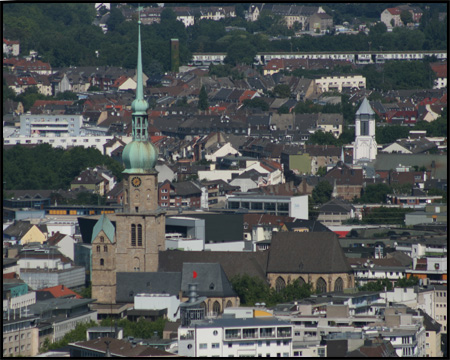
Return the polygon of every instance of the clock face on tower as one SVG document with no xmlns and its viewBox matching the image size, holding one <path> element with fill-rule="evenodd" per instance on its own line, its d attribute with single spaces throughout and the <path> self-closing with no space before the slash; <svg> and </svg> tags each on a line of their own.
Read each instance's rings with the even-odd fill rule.
<svg viewBox="0 0 450 360">
<path fill-rule="evenodd" d="M 141 184 L 141 179 L 138 177 L 133 177 L 131 181 L 132 185 L 135 187 L 139 187 Z"/>
</svg>

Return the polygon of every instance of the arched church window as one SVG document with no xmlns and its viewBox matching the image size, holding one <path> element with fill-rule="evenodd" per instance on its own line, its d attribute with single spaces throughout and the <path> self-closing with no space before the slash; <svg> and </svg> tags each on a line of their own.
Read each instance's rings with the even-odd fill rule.
<svg viewBox="0 0 450 360">
<path fill-rule="evenodd" d="M 142 225 L 140 224 L 139 223 L 137 227 L 138 231 L 138 246 L 142 246 Z"/>
<path fill-rule="evenodd" d="M 97 252 L 100 252 L 100 246 L 97 246 L 96 249 Z"/>
<path fill-rule="evenodd" d="M 104 258 L 100 259 L 100 266 L 104 266 L 104 259 L 102 259 Z"/>
<path fill-rule="evenodd" d="M 215 315 L 220 313 L 220 305 L 218 301 L 215 301 L 213 304 L 213 314 L 215 314 Z"/>
<path fill-rule="evenodd" d="M 131 226 L 131 246 L 136 246 L 136 226 L 137 225 L 133 224 Z"/>
<path fill-rule="evenodd" d="M 341 277 L 339 277 L 335 282 L 334 291 L 338 292 L 342 292 L 343 290 L 343 281 Z"/>
<path fill-rule="evenodd" d="M 104 238 L 102 235 L 100 238 L 100 242 L 103 243 L 104 242 Z"/>
<path fill-rule="evenodd" d="M 301 277 L 300 276 L 297 280 L 300 286 L 303 286 L 305 284 L 305 280 Z"/>
<path fill-rule="evenodd" d="M 226 308 L 232 307 L 232 303 L 231 300 L 228 300 L 226 304 Z"/>
<path fill-rule="evenodd" d="M 104 248 L 104 252 L 108 252 L 108 246 L 105 245 Z"/>
<path fill-rule="evenodd" d="M 276 291 L 279 292 L 286 287 L 286 283 L 284 279 L 280 276 L 276 279 L 276 285 L 275 283 Z"/>
<path fill-rule="evenodd" d="M 327 286 L 325 280 L 321 277 L 317 280 L 316 285 L 316 290 L 320 293 L 326 292 L 327 290 Z"/>
</svg>

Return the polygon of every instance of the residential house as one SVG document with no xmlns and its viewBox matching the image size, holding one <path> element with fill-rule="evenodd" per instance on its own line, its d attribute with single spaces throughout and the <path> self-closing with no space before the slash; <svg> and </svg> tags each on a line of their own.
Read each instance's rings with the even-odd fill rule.
<svg viewBox="0 0 450 360">
<path fill-rule="evenodd" d="M 447 62 L 440 62 L 438 63 L 434 63 L 430 64 L 431 68 L 436 75 L 436 79 L 434 80 L 434 84 L 433 89 L 439 89 L 446 88 L 447 86 Z"/>
<path fill-rule="evenodd" d="M 319 209 L 319 215 L 317 219 L 319 221 L 325 225 L 331 226 L 342 225 L 343 221 L 349 220 L 355 217 L 355 209 L 350 203 L 337 199 L 333 199 L 328 202 L 322 205 Z"/>
<path fill-rule="evenodd" d="M 71 190 L 79 188 L 83 186 L 85 188 L 92 191 L 100 196 L 104 196 L 106 192 L 107 186 L 107 182 L 105 178 L 100 175 L 101 174 L 89 168 L 81 172 L 75 179 L 71 181 Z"/>
<path fill-rule="evenodd" d="M 74 251 L 75 241 L 73 237 L 69 235 L 63 234 L 62 235 L 59 231 L 52 236 L 48 238 L 47 243 L 48 245 L 57 247 L 60 252 L 71 260 L 74 261 Z"/>
<path fill-rule="evenodd" d="M 22 245 L 34 242 L 42 244 L 47 240 L 48 233 L 46 225 L 38 225 L 32 224 L 28 221 L 18 220 L 20 221 L 15 221 L 3 231 L 3 237 L 5 241 L 17 243 L 20 242 Z"/>
<path fill-rule="evenodd" d="M 337 197 L 345 200 L 352 201 L 354 197 L 358 198 L 361 196 L 361 192 L 363 185 L 363 169 L 354 169 L 345 164 L 340 160 L 335 167 L 327 172 L 324 178 L 330 182 L 336 189 Z"/>
<path fill-rule="evenodd" d="M 393 26 L 394 27 L 403 26 L 403 22 L 402 22 L 400 17 L 401 11 L 398 7 L 393 7 L 395 8 L 388 8 L 384 10 L 381 14 L 381 22 L 383 22 L 386 26 L 386 27 L 392 31 Z"/>
<path fill-rule="evenodd" d="M 202 208 L 202 197 L 203 193 L 208 193 L 202 187 L 191 181 L 188 181 L 173 183 L 167 180 L 158 186 L 158 202 L 161 207 L 166 208 L 172 207 L 179 208 L 183 207 L 194 208 Z"/>
<path fill-rule="evenodd" d="M 329 114 L 319 113 L 318 118 L 316 124 L 316 128 L 321 130 L 324 132 L 328 132 L 333 134 L 337 139 L 342 134 L 343 128 L 343 124 L 344 122 L 342 114 Z"/>
<path fill-rule="evenodd" d="M 38 301 L 44 300 L 52 298 L 59 298 L 61 297 L 69 299 L 80 299 L 83 297 L 82 296 L 63 285 L 53 286 L 55 287 L 44 288 L 36 291 L 37 302 Z"/>
<path fill-rule="evenodd" d="M 331 30 L 333 27 L 333 17 L 325 13 L 315 13 L 309 17 L 309 27 L 310 31 L 319 31 L 323 33 L 328 30 Z"/>
<path fill-rule="evenodd" d="M 3 54 L 7 55 L 5 56 L 10 56 L 10 55 L 15 57 L 19 56 L 20 50 L 20 42 L 17 40 L 9 40 L 5 38 L 3 38 Z"/>
</svg>

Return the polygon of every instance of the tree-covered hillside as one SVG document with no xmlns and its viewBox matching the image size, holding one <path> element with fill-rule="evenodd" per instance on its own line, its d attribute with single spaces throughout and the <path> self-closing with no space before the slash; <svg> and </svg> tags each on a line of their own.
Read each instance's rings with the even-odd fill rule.
<svg viewBox="0 0 450 360">
<path fill-rule="evenodd" d="M 380 50 L 438 50 L 447 48 L 447 21 L 438 21 L 439 12 L 446 12 L 440 3 L 415 4 L 425 11 L 418 29 L 395 28 L 393 32 L 388 33 L 383 23 L 371 26 L 369 35 L 362 33 L 355 35 L 329 35 L 314 37 L 308 35 L 284 40 L 270 41 L 270 37 L 278 35 L 293 36 L 295 31 L 286 27 L 282 18 L 264 11 L 256 22 L 247 22 L 243 17 L 244 11 L 248 4 L 233 4 L 236 8 L 237 17 L 224 19 L 220 21 L 206 20 L 196 20 L 195 25 L 187 28 L 177 18 L 169 6 L 162 11 L 160 24 L 142 26 L 142 41 L 144 72 L 149 75 L 170 69 L 170 57 L 169 40 L 177 37 L 180 41 L 180 56 L 181 64 L 187 64 L 193 52 L 228 52 L 230 65 L 236 63 L 242 56 L 242 49 L 246 49 L 246 56 L 256 51 L 349 51 Z M 117 3 L 111 3 L 111 10 L 107 24 L 109 31 L 104 35 L 99 26 L 93 25 L 96 15 L 93 3 L 5 3 L 3 7 L 4 37 L 20 41 L 22 54 L 28 54 L 30 50 L 35 50 L 54 67 L 66 66 L 111 65 L 132 68 L 136 67 L 137 35 L 136 21 L 126 21 Z M 310 5 L 321 5 L 334 19 L 335 25 L 347 21 L 354 25 L 367 21 L 373 23 L 379 20 L 381 12 L 387 4 L 315 3 Z M 227 32 L 225 26 L 241 27 L 247 29 Z M 252 56 L 247 56 L 244 60 L 252 63 Z M 137 4 L 126 5 L 134 8 Z"/>
<path fill-rule="evenodd" d="M 93 148 L 74 147 L 69 150 L 65 150 L 51 147 L 49 144 L 43 144 L 30 148 L 19 145 L 3 151 L 3 179 L 6 190 L 38 190 L 42 189 L 51 190 L 64 189 L 66 190 L 70 188 L 70 183 L 80 172 L 88 167 L 94 167 L 98 165 L 105 165 L 121 182 L 123 168 L 121 164 L 114 160 L 110 157 L 102 154 L 97 149 Z"/>
</svg>

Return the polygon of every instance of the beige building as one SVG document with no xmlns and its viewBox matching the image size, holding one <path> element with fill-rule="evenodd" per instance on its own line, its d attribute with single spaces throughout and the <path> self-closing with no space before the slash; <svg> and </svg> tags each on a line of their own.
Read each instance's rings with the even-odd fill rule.
<svg viewBox="0 0 450 360">
<path fill-rule="evenodd" d="M 321 92 L 336 91 L 341 92 L 345 88 L 353 89 L 352 88 L 362 89 L 366 89 L 366 78 L 361 75 L 352 75 L 348 76 L 325 76 L 320 78 L 316 80 L 316 83 Z"/>
<path fill-rule="evenodd" d="M 37 355 L 39 350 L 39 331 L 36 325 L 37 317 L 20 317 L 16 315 L 18 318 L 9 320 L 3 319 L 3 357 L 22 356 L 29 357 Z"/>
<path fill-rule="evenodd" d="M 442 326 L 441 333 L 447 333 L 447 322 L 448 310 L 447 285 L 429 285 L 428 288 L 419 291 L 418 300 L 418 307 L 427 313 L 428 315 Z"/>
</svg>

